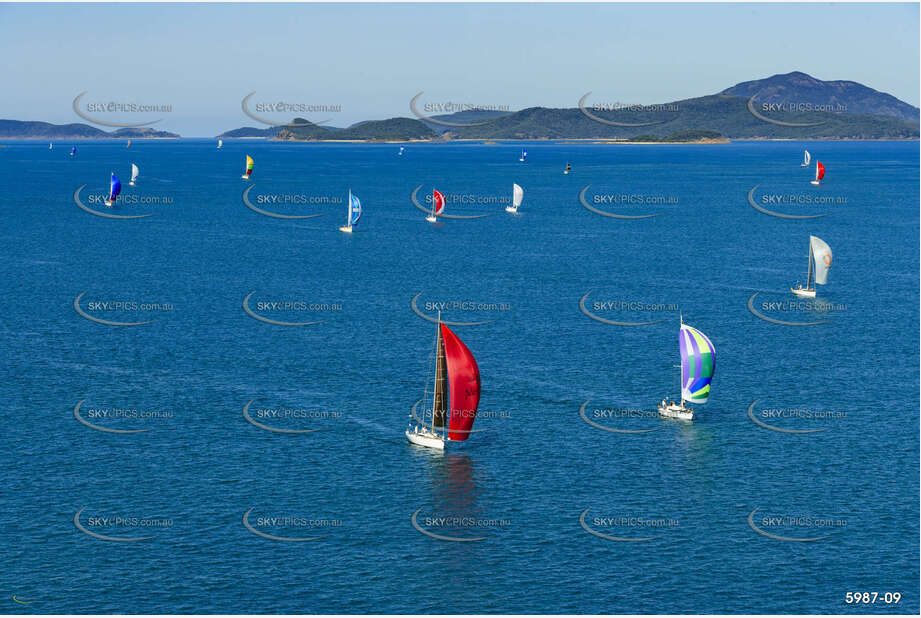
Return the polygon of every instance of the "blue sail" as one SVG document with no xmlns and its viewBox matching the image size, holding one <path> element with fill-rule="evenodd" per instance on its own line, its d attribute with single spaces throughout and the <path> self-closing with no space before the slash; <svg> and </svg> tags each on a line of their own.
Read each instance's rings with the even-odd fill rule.
<svg viewBox="0 0 921 618">
<path fill-rule="evenodd" d="M 110 185 L 109 200 L 114 203 L 121 190 L 121 185 L 120 181 L 116 175 L 113 172 L 111 175 Z"/>
<path fill-rule="evenodd" d="M 350 216 L 349 225 L 355 225 L 358 221 L 362 213 L 362 209 L 360 201 L 358 197 L 354 195 L 350 194 Z"/>
<path fill-rule="evenodd" d="M 72 156 L 76 154 L 77 150 L 76 146 L 73 146 L 71 151 L 70 154 Z"/>
</svg>

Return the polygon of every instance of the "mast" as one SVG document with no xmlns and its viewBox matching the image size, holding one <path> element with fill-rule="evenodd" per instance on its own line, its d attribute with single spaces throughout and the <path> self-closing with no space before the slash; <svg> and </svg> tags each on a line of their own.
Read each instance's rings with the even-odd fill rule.
<svg viewBox="0 0 921 618">
<path fill-rule="evenodd" d="M 812 242 L 810 237 L 809 247 L 807 254 L 807 276 L 806 289 L 809 290 L 809 283 L 812 273 Z"/>
<path fill-rule="evenodd" d="M 679 362 L 679 387 L 680 405 L 682 409 L 684 408 L 683 385 L 681 379 L 681 366 Z M 683 317 L 681 313 L 679 313 L 680 326 L 683 326 Z M 679 337 L 681 332 L 679 328 Z"/>
<path fill-rule="evenodd" d="M 347 222 L 346 226 L 351 227 L 352 202 L 352 195 L 349 187 L 348 195 L 347 216 Z"/>
<path fill-rule="evenodd" d="M 440 349 L 440 309 L 438 312 L 438 323 L 436 324 L 435 361 L 435 367 L 433 383 L 433 396 L 432 419 L 432 428 L 433 434 L 435 429 L 435 419 L 438 396 L 438 357 Z M 423 422 L 423 429 L 424 427 L 424 420 Z"/>
<path fill-rule="evenodd" d="M 433 395 L 432 426 L 432 432 L 437 434 L 436 429 L 440 425 L 443 429 L 443 435 L 446 431 L 447 421 L 445 417 L 446 407 L 446 391 L 445 386 L 447 369 L 444 348 L 444 343 L 441 330 L 440 311 L 438 317 L 436 341 L 435 370 Z"/>
</svg>

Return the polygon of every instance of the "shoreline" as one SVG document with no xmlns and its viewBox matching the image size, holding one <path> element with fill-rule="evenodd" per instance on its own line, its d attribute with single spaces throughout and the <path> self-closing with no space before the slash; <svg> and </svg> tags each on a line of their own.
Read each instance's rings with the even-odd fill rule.
<svg viewBox="0 0 921 618">
<path fill-rule="evenodd" d="M 921 138 L 771 138 L 729 138 L 682 141 L 644 141 L 612 140 L 600 138 L 547 138 L 525 139 L 469 138 L 445 140 L 361 140 L 357 139 L 343 140 L 280 140 L 272 138 L 220 138 L 224 139 L 260 139 L 275 143 L 283 143 L 287 142 L 300 144 L 319 143 L 399 144 L 432 144 L 477 143 L 484 145 L 516 144 L 525 143 L 549 143 L 557 145 L 662 145 L 685 144 L 726 144 L 736 142 L 762 141 L 767 142 L 877 142 L 881 141 L 918 142 Z"/>
<path fill-rule="evenodd" d="M 483 145 L 497 145 L 507 143 L 549 143 L 557 145 L 636 145 L 691 144 L 724 144 L 738 142 L 878 142 L 886 141 L 901 142 L 920 142 L 921 138 L 916 137 L 854 138 L 779 138 L 757 137 L 709 139 L 685 141 L 636 141 L 595 138 L 545 138 L 523 139 L 485 138 L 469 138 L 444 140 L 438 139 L 384 140 L 351 139 L 347 140 L 298 140 L 261 137 L 241 137 L 237 138 L 217 137 L 108 137 L 101 138 L 56 136 L 0 137 L 0 141 L 71 141 L 94 142 L 119 141 L 171 141 L 194 140 L 239 140 L 305 144 L 313 143 L 334 144 L 426 144 L 479 143 Z"/>
<path fill-rule="evenodd" d="M 29 137 L 6 137 L 0 136 L 0 141 L 52 141 L 56 140 L 65 141 L 95 141 L 99 142 L 108 141 L 126 141 L 130 140 L 135 141 L 174 140 L 189 139 L 197 139 L 199 138 L 168 137 L 108 137 L 100 138 L 63 136 Z"/>
</svg>

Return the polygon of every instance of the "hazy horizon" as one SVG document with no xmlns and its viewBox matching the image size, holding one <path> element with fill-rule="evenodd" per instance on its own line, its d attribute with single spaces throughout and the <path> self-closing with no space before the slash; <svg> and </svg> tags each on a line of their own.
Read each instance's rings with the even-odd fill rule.
<svg viewBox="0 0 921 618">
<path fill-rule="evenodd" d="M 656 104 L 717 93 L 738 83 L 799 70 L 821 80 L 851 80 L 919 106 L 918 4 L 604 4 L 345 4 L 165 4 L 47 4 L 37 5 L 1 4 L 0 11 L 0 48 L 11 62 L 4 67 L 7 96 L 0 119 L 92 124 L 73 112 L 73 98 L 85 91 L 83 102 L 108 102 L 172 106 L 168 113 L 146 115 L 143 119 L 164 118 L 151 127 L 191 137 L 207 137 L 244 126 L 265 127 L 243 113 L 240 101 L 252 91 L 251 111 L 262 101 L 325 107 L 332 111 L 259 115 L 281 122 L 299 116 L 338 127 L 361 121 L 413 116 L 408 102 L 421 91 L 419 110 L 430 116 L 440 112 L 422 107 L 446 102 L 518 110 L 533 106 L 576 108 L 580 97 L 591 90 L 593 101 L 626 104 Z"/>
</svg>

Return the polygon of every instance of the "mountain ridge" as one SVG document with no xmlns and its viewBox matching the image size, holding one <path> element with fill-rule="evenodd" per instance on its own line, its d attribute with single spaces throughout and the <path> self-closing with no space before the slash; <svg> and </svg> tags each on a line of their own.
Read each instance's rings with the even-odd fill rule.
<svg viewBox="0 0 921 618">
<path fill-rule="evenodd" d="M 531 107 L 513 112 L 467 110 L 450 114 L 359 121 L 345 128 L 316 125 L 298 117 L 289 125 L 260 128 L 244 127 L 223 132 L 217 138 L 260 138 L 287 141 L 377 141 L 509 139 L 520 140 L 563 139 L 628 140 L 641 137 L 647 139 L 700 132 L 732 139 L 918 139 L 920 109 L 891 95 L 850 80 L 823 81 L 798 70 L 761 79 L 741 82 L 717 93 L 660 104 L 609 109 L 587 103 L 574 108 Z M 124 128 L 109 132 L 80 122 L 59 125 L 38 121 L 0 120 L 0 139 L 66 139 L 179 138 L 178 134 L 147 128 Z"/>
</svg>

